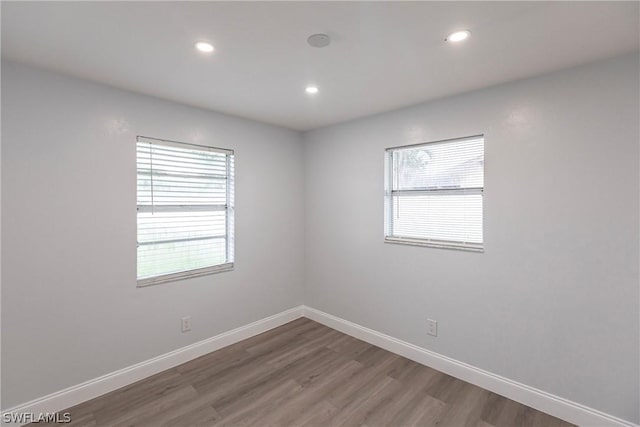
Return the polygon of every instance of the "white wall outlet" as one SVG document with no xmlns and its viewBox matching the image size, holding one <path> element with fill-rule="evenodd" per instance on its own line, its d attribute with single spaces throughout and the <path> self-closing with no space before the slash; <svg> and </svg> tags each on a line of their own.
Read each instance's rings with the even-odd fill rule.
<svg viewBox="0 0 640 427">
<path fill-rule="evenodd" d="M 181 330 L 183 333 L 191 330 L 191 316 L 186 316 L 181 318 Z"/>
<path fill-rule="evenodd" d="M 433 336 L 437 336 L 437 321 L 431 319 L 427 319 L 427 332 L 428 334 Z"/>
</svg>

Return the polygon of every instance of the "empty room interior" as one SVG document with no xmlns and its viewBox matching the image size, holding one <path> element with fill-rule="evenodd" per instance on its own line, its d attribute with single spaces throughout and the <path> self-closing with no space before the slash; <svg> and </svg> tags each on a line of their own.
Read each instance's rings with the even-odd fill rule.
<svg viewBox="0 0 640 427">
<path fill-rule="evenodd" d="M 138 426 L 390 426 L 503 427 L 640 426 L 640 1 L 449 1 L 307 2 L 1 1 L 1 421 L 3 425 Z"/>
</svg>

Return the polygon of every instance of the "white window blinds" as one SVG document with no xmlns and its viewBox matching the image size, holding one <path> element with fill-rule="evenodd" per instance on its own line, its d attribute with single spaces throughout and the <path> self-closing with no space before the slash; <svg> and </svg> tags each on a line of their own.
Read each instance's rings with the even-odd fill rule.
<svg viewBox="0 0 640 427">
<path fill-rule="evenodd" d="M 484 137 L 473 137 L 388 149 L 386 155 L 385 204 L 385 240 L 391 242 L 475 250 L 483 250 Z"/>
<path fill-rule="evenodd" d="M 234 151 L 142 137 L 138 137 L 137 146 L 137 269 L 138 285 L 141 286 L 207 274 L 232 268 L 234 256 Z"/>
</svg>

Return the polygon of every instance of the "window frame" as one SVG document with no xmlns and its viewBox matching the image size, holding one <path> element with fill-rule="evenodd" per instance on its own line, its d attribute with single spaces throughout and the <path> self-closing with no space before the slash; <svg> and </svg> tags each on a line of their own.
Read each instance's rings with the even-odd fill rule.
<svg viewBox="0 0 640 427">
<path fill-rule="evenodd" d="M 482 139 L 484 155 L 485 134 L 478 134 L 469 136 L 391 147 L 385 149 L 384 228 L 384 243 L 398 244 L 465 251 L 483 253 L 484 249 L 484 178 L 482 187 L 445 188 L 441 189 L 409 189 L 393 190 L 394 176 L 393 153 L 400 150 L 428 146 L 434 144 L 452 143 L 475 139 Z M 394 194 L 404 194 L 416 193 L 433 194 L 463 194 L 480 195 L 482 199 L 482 242 L 478 243 L 451 240 L 427 239 L 404 236 L 398 236 L 391 234 L 393 230 L 394 207 L 393 200 Z M 482 173 L 484 177 L 485 170 L 483 161 Z"/>
<path fill-rule="evenodd" d="M 138 234 L 139 222 L 138 215 L 141 211 L 141 206 L 143 212 L 149 210 L 148 206 L 139 203 L 136 183 L 136 279 L 137 287 L 143 287 L 213 274 L 233 270 L 235 263 L 235 178 L 235 166 L 232 167 L 232 157 L 235 165 L 235 150 L 162 139 L 138 135 L 136 139 L 136 154 L 138 144 L 143 143 L 213 152 L 225 155 L 226 169 L 226 205 L 220 205 L 218 210 L 225 210 L 225 230 L 226 262 L 220 264 L 170 273 L 166 273 L 139 278 L 137 274 L 138 256 Z M 165 207 L 166 211 L 175 211 L 175 207 Z M 138 163 L 136 155 L 136 181 L 138 174 Z M 160 206 L 153 206 L 152 209 L 164 209 Z M 182 205 L 194 209 L 194 205 Z"/>
</svg>

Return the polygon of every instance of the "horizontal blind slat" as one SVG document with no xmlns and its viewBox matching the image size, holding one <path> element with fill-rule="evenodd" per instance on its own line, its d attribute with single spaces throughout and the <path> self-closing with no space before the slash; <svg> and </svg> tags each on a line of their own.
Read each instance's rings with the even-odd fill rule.
<svg viewBox="0 0 640 427">
<path fill-rule="evenodd" d="M 152 146 L 160 149 L 193 152 L 199 153 L 204 152 L 221 154 L 233 156 L 234 152 L 233 150 L 195 144 L 148 137 L 142 136 L 137 137 L 138 144 L 141 144 L 145 146 Z"/>
</svg>

